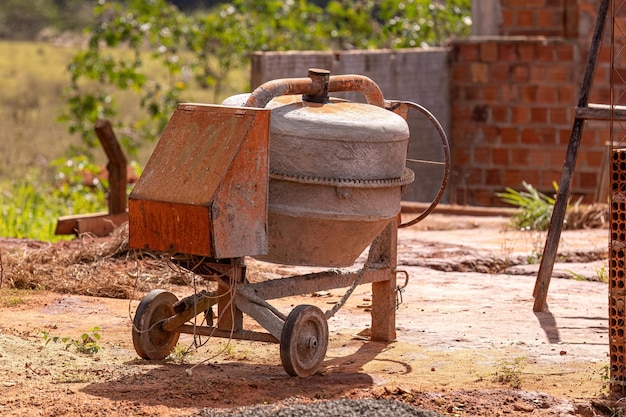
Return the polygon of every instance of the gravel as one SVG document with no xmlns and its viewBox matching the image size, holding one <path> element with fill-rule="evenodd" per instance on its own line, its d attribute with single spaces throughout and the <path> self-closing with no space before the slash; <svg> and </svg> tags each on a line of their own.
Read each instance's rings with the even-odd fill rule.
<svg viewBox="0 0 626 417">
<path fill-rule="evenodd" d="M 443 417 L 439 414 L 431 411 L 421 409 L 393 400 L 362 399 L 358 400 L 341 399 L 332 401 L 322 401 L 311 403 L 304 403 L 288 405 L 272 405 L 249 407 L 244 409 L 226 410 L 205 409 L 197 415 L 203 417 L 329 417 L 359 417 L 363 416 L 374 417 Z"/>
</svg>

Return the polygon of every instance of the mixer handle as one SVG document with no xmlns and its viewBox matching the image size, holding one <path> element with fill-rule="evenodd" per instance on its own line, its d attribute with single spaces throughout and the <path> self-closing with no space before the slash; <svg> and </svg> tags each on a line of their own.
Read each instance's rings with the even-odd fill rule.
<svg viewBox="0 0 626 417">
<path fill-rule="evenodd" d="M 276 96 L 303 94 L 303 101 L 321 102 L 328 102 L 328 92 L 344 92 L 349 91 L 363 93 L 368 104 L 384 108 L 385 102 L 382 92 L 377 84 L 368 77 L 354 74 L 330 76 L 330 71 L 322 69 L 309 69 L 308 78 L 291 78 L 268 81 L 255 89 L 243 106 L 263 108 Z"/>
<path fill-rule="evenodd" d="M 416 103 L 405 101 L 388 101 L 386 107 L 388 110 L 400 113 L 404 111 L 401 107 L 406 106 L 417 110 L 426 116 L 431 121 L 440 137 L 441 142 L 444 154 L 444 161 L 442 164 L 444 167 L 444 172 L 439 190 L 437 194 L 429 206 L 415 218 L 405 223 L 398 224 L 398 228 L 403 228 L 411 226 L 421 221 L 434 210 L 444 193 L 450 176 L 450 149 L 448 139 L 442 126 L 432 113 L 422 106 Z"/>
<path fill-rule="evenodd" d="M 346 75 L 331 76 L 329 83 L 329 92 L 359 92 L 363 94 L 368 104 L 377 106 L 383 108 L 385 107 L 385 101 L 380 87 L 372 80 L 366 76 L 352 74 Z"/>
</svg>

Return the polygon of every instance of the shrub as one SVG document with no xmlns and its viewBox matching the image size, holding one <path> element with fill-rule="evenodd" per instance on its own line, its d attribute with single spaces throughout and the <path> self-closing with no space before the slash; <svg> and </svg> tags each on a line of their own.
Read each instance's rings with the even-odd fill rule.
<svg viewBox="0 0 626 417">
<path fill-rule="evenodd" d="M 504 193 L 496 193 L 504 202 L 522 209 L 512 217 L 513 225 L 517 228 L 524 230 L 547 230 L 550 222 L 555 201 L 554 198 L 548 196 L 538 191 L 530 184 L 523 182 L 522 185 L 526 191 L 518 191 L 508 187 Z M 559 187 L 554 183 L 555 191 Z"/>
</svg>

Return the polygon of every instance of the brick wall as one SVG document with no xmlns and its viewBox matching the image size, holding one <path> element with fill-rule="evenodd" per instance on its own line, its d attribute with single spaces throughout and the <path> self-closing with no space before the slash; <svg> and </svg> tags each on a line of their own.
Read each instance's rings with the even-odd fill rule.
<svg viewBox="0 0 626 417">
<path fill-rule="evenodd" d="M 577 0 L 501 0 L 502 22 L 500 33 L 504 36 L 543 36 L 573 38 L 577 37 L 578 29 L 578 5 Z"/>
<path fill-rule="evenodd" d="M 455 41 L 451 46 L 450 59 L 452 114 L 453 177 L 451 181 L 450 201 L 454 203 L 480 205 L 502 205 L 496 193 L 504 191 L 505 187 L 521 189 L 523 180 L 549 195 L 554 193 L 553 182 L 559 183 L 589 49 L 598 1 L 588 0 L 501 0 L 503 24 L 500 30 L 503 36 Z M 573 194 L 583 196 L 587 202 L 592 200 L 598 185 L 603 154 L 610 136 L 609 123 L 588 121 L 585 125 L 572 184 Z M 591 96 L 591 103 L 609 103 L 609 47 L 602 49 Z"/>
</svg>

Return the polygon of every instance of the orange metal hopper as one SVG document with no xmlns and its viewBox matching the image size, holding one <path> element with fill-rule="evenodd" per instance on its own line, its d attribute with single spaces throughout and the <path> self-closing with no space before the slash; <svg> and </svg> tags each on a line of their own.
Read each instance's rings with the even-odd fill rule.
<svg viewBox="0 0 626 417">
<path fill-rule="evenodd" d="M 142 175 L 129 196 L 129 213 L 130 247 L 165 252 L 179 252 L 218 258 L 232 258 L 267 253 L 267 202 L 269 174 L 268 153 L 270 109 L 243 108 L 198 104 L 180 104 L 171 118 Z"/>
</svg>

